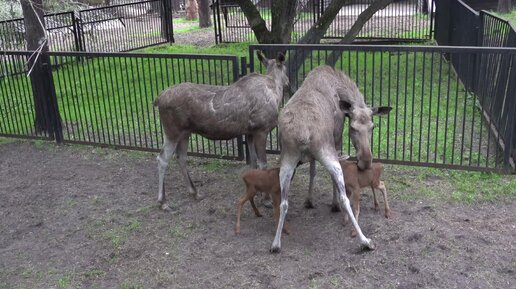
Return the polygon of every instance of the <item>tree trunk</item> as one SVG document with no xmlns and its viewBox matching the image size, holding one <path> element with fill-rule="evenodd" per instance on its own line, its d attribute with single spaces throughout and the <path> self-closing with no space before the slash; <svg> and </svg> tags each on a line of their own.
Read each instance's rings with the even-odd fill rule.
<svg viewBox="0 0 516 289">
<path fill-rule="evenodd" d="M 498 0 L 498 4 L 497 11 L 501 13 L 507 13 L 511 12 L 512 9 L 512 5 L 511 0 Z"/>
<path fill-rule="evenodd" d="M 186 5 L 185 9 L 186 11 L 186 19 L 188 20 L 192 20 L 197 19 L 198 11 L 197 1 L 195 0 L 187 0 L 185 1 Z"/>
<path fill-rule="evenodd" d="M 210 0 L 198 0 L 199 8 L 198 13 L 199 11 L 199 27 L 204 28 L 209 27 L 213 24 L 211 23 L 210 10 Z"/>
<path fill-rule="evenodd" d="M 20 0 L 24 18 L 25 36 L 28 51 L 35 51 L 41 48 L 40 53 L 48 52 L 48 45 L 46 42 L 44 13 L 42 9 L 42 0 Z M 33 92 L 35 120 L 35 130 L 37 134 L 43 131 L 48 131 L 49 127 L 45 114 L 45 89 L 43 88 L 45 80 L 44 71 L 42 66 L 43 60 L 48 60 L 48 56 L 45 54 L 41 54 L 37 56 L 35 54 L 28 63 L 28 67 L 33 69 L 32 70 L 30 75 Z"/>
</svg>

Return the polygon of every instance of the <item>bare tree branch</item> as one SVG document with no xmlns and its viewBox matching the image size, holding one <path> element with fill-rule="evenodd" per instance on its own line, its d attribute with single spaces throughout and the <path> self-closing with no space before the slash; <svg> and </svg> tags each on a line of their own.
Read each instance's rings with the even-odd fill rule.
<svg viewBox="0 0 516 289">
<path fill-rule="evenodd" d="M 252 2 L 251 0 L 236 0 L 235 2 L 239 5 L 248 20 L 248 22 L 256 37 L 259 43 L 271 43 L 272 37 L 272 33 L 267 29 L 266 22 L 260 14 L 256 6 Z"/>
<path fill-rule="evenodd" d="M 353 25 L 341 41 L 338 42 L 338 44 L 349 44 L 353 42 L 356 37 L 363 27 L 375 13 L 384 8 L 388 5 L 395 1 L 393 0 L 377 0 L 373 3 L 359 15 L 357 19 Z M 333 50 L 328 57 L 326 63 L 329 65 L 334 66 L 338 59 L 337 53 Z"/>
</svg>

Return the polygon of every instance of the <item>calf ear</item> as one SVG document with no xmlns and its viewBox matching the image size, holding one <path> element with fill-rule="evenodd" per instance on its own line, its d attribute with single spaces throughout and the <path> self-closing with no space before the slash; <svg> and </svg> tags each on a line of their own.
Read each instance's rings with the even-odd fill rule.
<svg viewBox="0 0 516 289">
<path fill-rule="evenodd" d="M 257 56 L 259 60 L 263 65 L 267 66 L 268 64 L 268 58 L 264 55 L 262 51 L 258 50 L 257 51 Z"/>
<path fill-rule="evenodd" d="M 373 113 L 373 115 L 385 115 L 389 113 L 391 111 L 392 107 L 384 106 L 380 106 L 382 107 L 375 107 L 371 108 Z"/>
<path fill-rule="evenodd" d="M 285 59 L 285 55 L 281 52 L 278 53 L 276 58 L 277 62 L 282 63 L 284 63 Z"/>
</svg>

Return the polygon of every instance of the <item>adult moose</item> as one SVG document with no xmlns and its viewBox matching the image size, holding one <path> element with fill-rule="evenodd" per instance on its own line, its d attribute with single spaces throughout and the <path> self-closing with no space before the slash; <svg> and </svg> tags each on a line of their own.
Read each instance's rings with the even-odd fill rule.
<svg viewBox="0 0 516 289">
<path fill-rule="evenodd" d="M 365 104 L 363 96 L 355 84 L 347 75 L 329 66 L 321 66 L 312 70 L 307 76 L 302 85 L 291 98 L 280 114 L 278 122 L 281 150 L 280 184 L 281 194 L 280 217 L 275 237 L 270 250 L 274 253 L 281 251 L 281 234 L 288 207 L 288 194 L 291 178 L 298 163 L 317 160 L 328 170 L 337 189 L 338 195 L 338 201 L 344 214 L 348 214 L 357 233 L 362 246 L 371 249 L 375 248 L 371 240 L 364 236 L 351 210 L 350 203 L 346 195 L 344 179 L 337 152 L 335 147 L 336 137 L 343 133 L 336 128 L 342 126 L 342 110 L 350 120 L 350 138 L 357 152 L 358 166 L 361 170 L 369 169 L 372 163 L 372 155 L 370 147 L 370 138 L 373 127 L 372 118 L 373 114 L 387 114 L 391 108 L 387 107 L 370 108 Z"/>
<path fill-rule="evenodd" d="M 164 210 L 169 209 L 166 199 L 164 188 L 164 178 L 170 158 L 175 153 L 189 191 L 197 199 L 204 198 L 193 185 L 186 166 L 188 142 L 191 134 L 195 133 L 212 140 L 228 140 L 244 134 L 248 136 L 249 148 L 252 167 L 266 168 L 266 141 L 267 135 L 277 124 L 279 106 L 283 95 L 283 88 L 288 85 L 287 71 L 284 64 L 285 58 L 283 54 L 279 53 L 276 59 L 268 59 L 259 51 L 258 58 L 267 68 L 266 75 L 252 73 L 245 76 L 229 86 L 220 86 L 184 83 L 173 86 L 164 91 L 154 100 L 154 105 L 158 107 L 160 119 L 164 130 L 164 143 L 161 151 L 157 158 L 159 176 L 158 201 Z"/>
</svg>

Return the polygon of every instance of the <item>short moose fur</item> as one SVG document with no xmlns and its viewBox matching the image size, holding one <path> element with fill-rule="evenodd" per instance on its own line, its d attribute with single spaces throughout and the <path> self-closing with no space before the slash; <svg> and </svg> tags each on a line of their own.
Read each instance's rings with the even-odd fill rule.
<svg viewBox="0 0 516 289">
<path fill-rule="evenodd" d="M 273 204 L 274 217 L 277 225 L 279 218 L 280 193 L 279 174 L 280 168 L 272 168 L 274 169 L 262 170 L 249 170 L 242 175 L 242 178 L 246 186 L 246 193 L 241 197 L 237 206 L 237 220 L 235 228 L 235 233 L 240 234 L 240 221 L 242 206 L 248 201 L 250 202 L 257 218 L 262 216 L 254 202 L 254 197 L 257 192 L 265 192 L 270 194 Z M 286 221 L 283 230 L 284 233 L 288 234 L 288 225 Z"/>
<path fill-rule="evenodd" d="M 340 161 L 345 181 L 346 192 L 349 198 L 351 196 L 352 207 L 353 213 L 357 221 L 360 211 L 360 199 L 361 189 L 367 187 L 371 187 L 373 195 L 375 210 L 378 210 L 379 205 L 376 196 L 375 189 L 379 189 L 382 193 L 384 201 L 384 212 L 385 218 L 390 218 L 390 209 L 387 197 L 387 192 L 383 181 L 381 181 L 381 177 L 383 170 L 383 165 L 378 162 L 373 162 L 370 168 L 366 170 L 360 170 L 358 167 L 356 162 L 345 160 Z M 357 232 L 352 227 L 352 237 L 356 236 Z M 346 214 L 345 217 L 345 221 L 347 224 L 348 219 Z"/>
</svg>

